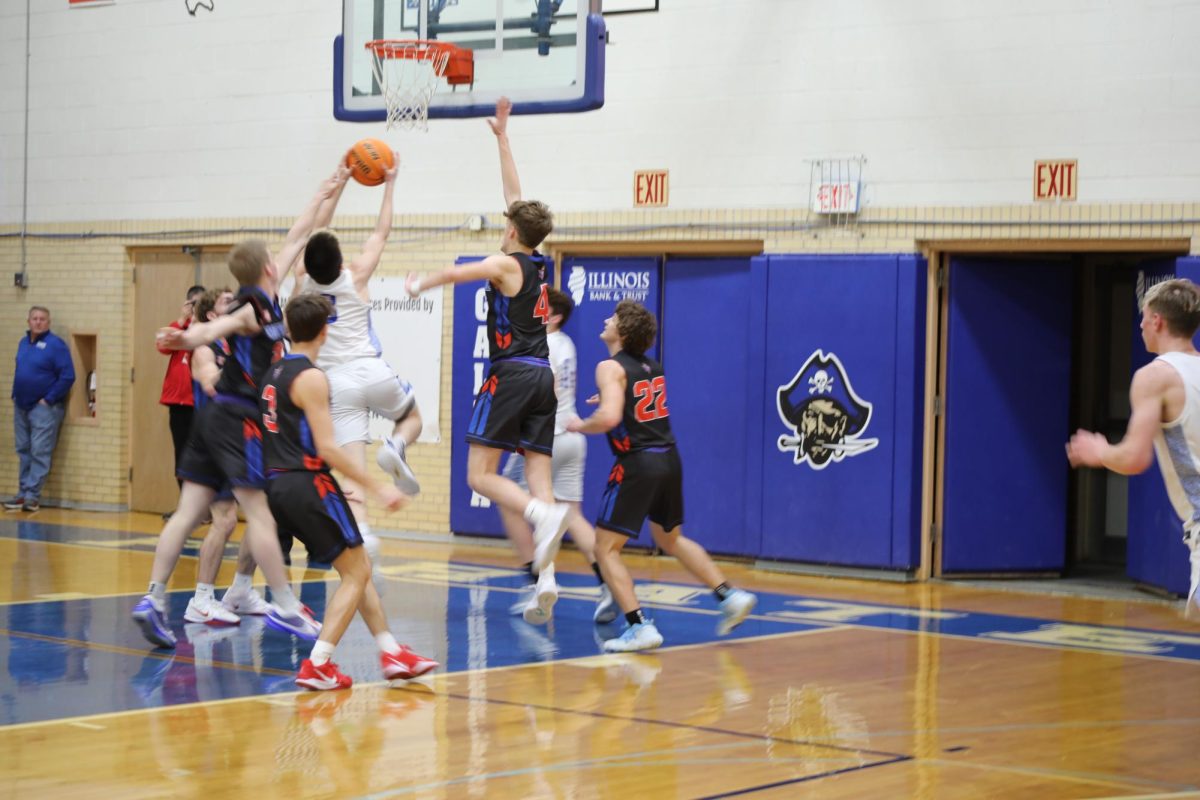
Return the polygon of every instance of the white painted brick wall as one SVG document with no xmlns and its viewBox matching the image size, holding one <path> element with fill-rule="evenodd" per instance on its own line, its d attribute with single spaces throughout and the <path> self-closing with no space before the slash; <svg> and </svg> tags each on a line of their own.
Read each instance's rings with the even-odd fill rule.
<svg viewBox="0 0 1200 800">
<path fill-rule="evenodd" d="M 1200 50 L 1193 41 L 1200 24 L 1200 0 L 909 0 L 663 0 L 661 13 L 609 17 L 607 106 L 589 114 L 513 119 L 512 134 L 527 195 L 544 197 L 560 212 L 629 208 L 634 169 L 670 168 L 672 208 L 804 206 L 808 181 L 807 157 L 864 153 L 867 203 L 879 206 L 1024 204 L 1030 201 L 1033 160 L 1069 156 L 1080 160 L 1080 199 L 1087 202 L 1194 201 L 1200 194 Z M 338 123 L 331 113 L 332 37 L 341 29 L 340 3 L 329 0 L 222 0 L 213 11 L 187 16 L 183 0 L 119 0 L 112 6 L 71 11 L 64 0 L 35 0 L 31 14 L 29 221 L 294 216 L 345 147 L 361 135 L 382 135 L 382 125 Z M 396 212 L 487 212 L 500 204 L 493 140 L 482 120 L 434 121 L 432 133 L 396 136 L 404 163 Z M 25 0 L 0 0 L 0 225 L 21 220 Z M 376 193 L 352 187 L 341 204 L 343 213 L 373 214 Z"/>
</svg>

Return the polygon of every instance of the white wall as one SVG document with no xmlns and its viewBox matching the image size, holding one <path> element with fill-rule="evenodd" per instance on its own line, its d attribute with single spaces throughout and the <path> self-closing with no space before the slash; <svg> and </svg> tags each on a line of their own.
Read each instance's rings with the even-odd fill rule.
<svg viewBox="0 0 1200 800">
<path fill-rule="evenodd" d="M 1200 47 L 1200 0 L 663 0 L 661 13 L 610 17 L 606 107 L 588 114 L 514 119 L 510 127 L 526 192 L 563 211 L 626 209 L 630 205 L 635 168 L 670 168 L 672 208 L 804 206 L 808 183 L 806 157 L 864 154 L 868 203 L 878 206 L 1025 204 L 1030 200 L 1034 158 L 1078 157 L 1082 202 L 1193 201 L 1200 198 Z M 32 1 L 28 218 L 31 222 L 294 215 L 349 144 L 362 135 L 383 135 L 383 125 L 338 123 L 331 113 L 332 40 L 342 24 L 337 0 L 216 0 L 216 11 L 187 16 L 183 0 L 117 0 L 113 6 L 70 10 L 64 0 Z M 398 135 L 404 163 L 397 212 L 487 212 L 501 205 L 493 141 L 482 119 L 433 121 L 430 132 Z M 19 223 L 22 213 L 25 0 L 0 0 L 0 224 Z M 378 195 L 354 186 L 342 201 L 344 213 L 374 213 Z"/>
</svg>

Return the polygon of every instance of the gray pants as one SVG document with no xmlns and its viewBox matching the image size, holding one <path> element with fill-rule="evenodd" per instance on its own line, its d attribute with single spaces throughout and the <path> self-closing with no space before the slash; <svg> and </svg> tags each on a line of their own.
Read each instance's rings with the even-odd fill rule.
<svg viewBox="0 0 1200 800">
<path fill-rule="evenodd" d="M 14 430 L 16 450 L 19 458 L 19 496 L 28 501 L 39 501 L 44 482 L 51 468 L 51 457 L 56 445 L 60 429 L 65 413 L 65 403 L 47 405 L 40 402 L 28 410 L 14 407 Z"/>
</svg>

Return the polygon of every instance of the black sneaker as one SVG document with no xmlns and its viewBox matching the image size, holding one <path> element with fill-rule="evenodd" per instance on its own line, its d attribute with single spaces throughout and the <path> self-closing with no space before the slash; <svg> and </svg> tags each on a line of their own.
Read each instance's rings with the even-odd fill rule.
<svg viewBox="0 0 1200 800">
<path fill-rule="evenodd" d="M 4 510 L 15 511 L 23 510 L 24 502 L 24 498 L 21 496 L 15 496 L 4 500 L 3 504 Z"/>
<path fill-rule="evenodd" d="M 22 510 L 25 512 L 33 513 L 40 510 L 40 502 L 37 500 L 27 500 L 23 503 Z"/>
</svg>

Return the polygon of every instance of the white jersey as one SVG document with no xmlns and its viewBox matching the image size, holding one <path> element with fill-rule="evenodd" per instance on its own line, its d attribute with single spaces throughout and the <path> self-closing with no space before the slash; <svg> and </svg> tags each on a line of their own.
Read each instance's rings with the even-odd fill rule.
<svg viewBox="0 0 1200 800">
<path fill-rule="evenodd" d="M 371 326 L 370 303 L 363 300 L 355 286 L 350 272 L 344 267 L 336 280 L 328 285 L 321 285 L 306 275 L 296 292 L 312 292 L 322 295 L 332 303 L 334 312 L 329 321 L 327 338 L 319 353 L 317 366 L 324 370 L 362 358 L 376 358 L 382 355 L 381 346 Z"/>
<path fill-rule="evenodd" d="M 1154 442 L 1157 459 L 1171 503 L 1187 531 L 1200 525 L 1200 356 L 1173 352 L 1158 356 L 1158 360 L 1167 363 L 1181 375 L 1185 389 L 1185 402 L 1183 410 L 1177 419 L 1162 424 Z"/>
<path fill-rule="evenodd" d="M 550 365 L 555 376 L 555 390 L 558 403 L 555 424 L 555 435 L 566 433 L 566 422 L 577 415 L 575 401 L 577 378 L 577 357 L 575 345 L 568 335 L 560 331 L 547 334 Z"/>
</svg>

